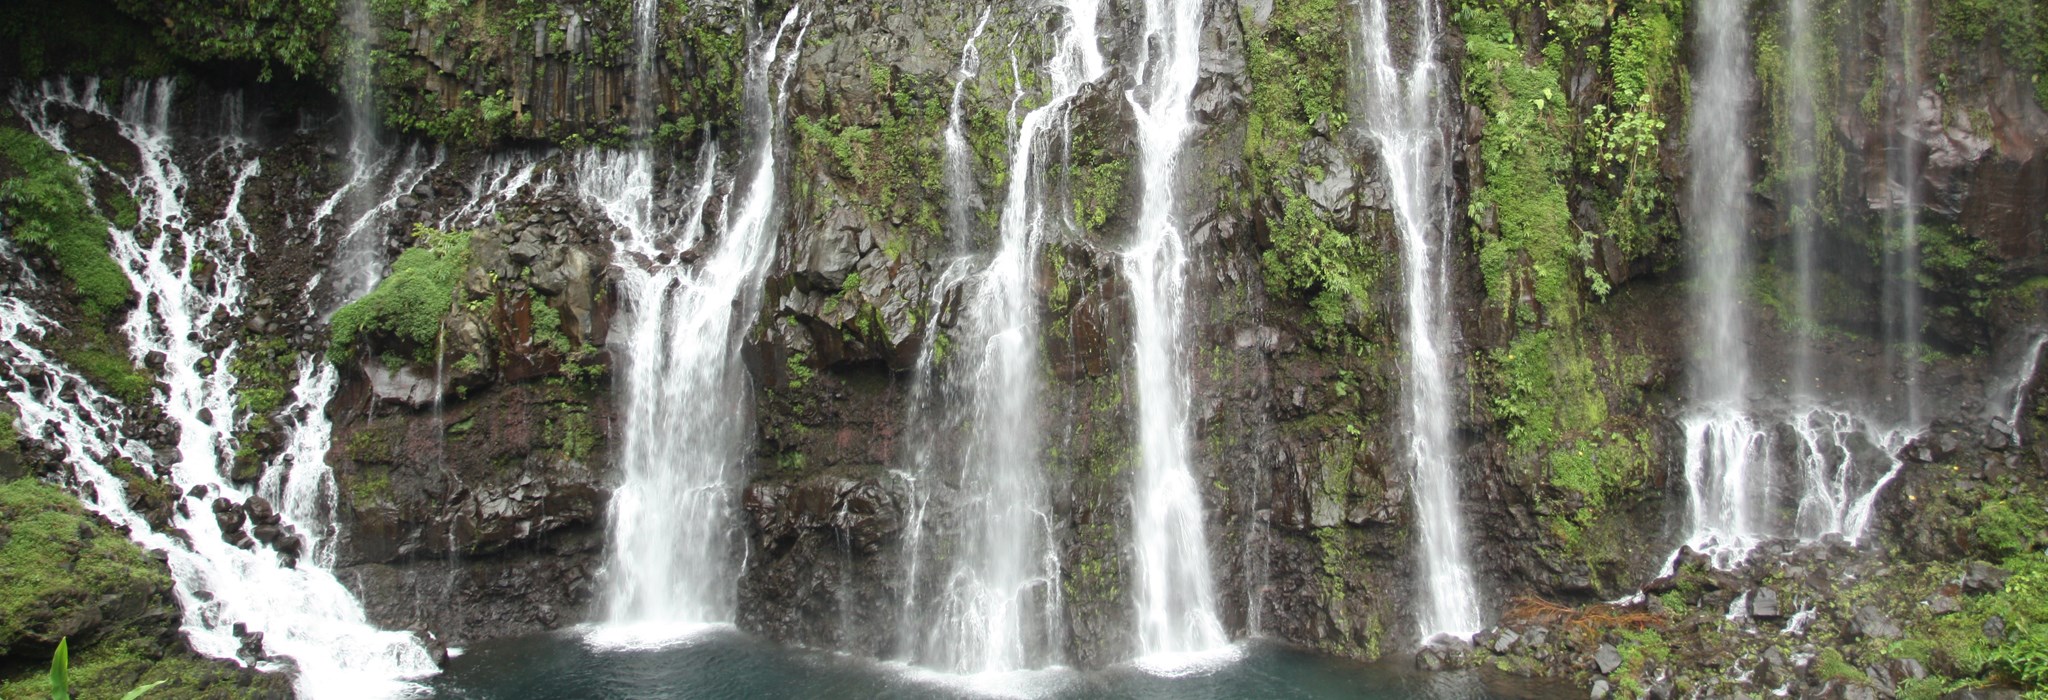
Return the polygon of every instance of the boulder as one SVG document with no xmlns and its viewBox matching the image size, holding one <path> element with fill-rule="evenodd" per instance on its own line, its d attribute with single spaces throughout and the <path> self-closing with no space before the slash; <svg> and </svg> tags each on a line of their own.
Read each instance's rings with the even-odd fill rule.
<svg viewBox="0 0 2048 700">
<path fill-rule="evenodd" d="M 1782 617 L 1778 592 L 1771 588 L 1759 588 L 1752 592 L 1748 599 L 1748 612 L 1751 617 L 1759 620 L 1776 619 Z"/>
<path fill-rule="evenodd" d="M 1853 629 L 1862 636 L 1881 639 L 1898 639 L 1903 635 L 1903 631 L 1896 622 L 1881 610 L 1871 604 L 1857 607 L 1853 614 Z"/>
<path fill-rule="evenodd" d="M 1610 644 L 1601 644 L 1593 656 L 1594 668 L 1602 675 L 1610 674 L 1622 664 L 1622 660 L 1617 649 Z"/>
<path fill-rule="evenodd" d="M 1982 561 L 1969 563 L 1962 581 L 1963 590 L 1973 594 L 1994 592 L 2002 590 L 2007 579 L 2011 576 L 2011 572 L 1991 565 Z"/>
</svg>

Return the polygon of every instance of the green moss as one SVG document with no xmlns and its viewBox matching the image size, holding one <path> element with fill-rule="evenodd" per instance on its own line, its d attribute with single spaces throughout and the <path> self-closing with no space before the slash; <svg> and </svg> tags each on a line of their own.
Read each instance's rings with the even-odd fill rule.
<svg viewBox="0 0 2048 700">
<path fill-rule="evenodd" d="M 239 406 L 247 415 L 255 428 L 268 425 L 268 416 L 282 406 L 296 379 L 296 353 L 284 337 L 251 335 L 242 339 L 230 367 L 237 380 L 236 392 Z"/>
<path fill-rule="evenodd" d="M 946 119 L 950 90 L 936 82 L 915 76 L 903 75 L 866 58 L 872 89 L 882 98 L 874 116 L 858 123 L 837 113 L 821 118 L 799 114 L 793 122 L 794 149 L 802 162 L 831 174 L 844 194 L 850 195 L 874 222 L 897 222 L 933 238 L 944 236 L 942 147 L 938 138 Z"/>
<path fill-rule="evenodd" d="M 161 698 L 206 698 L 210 700 L 270 698 L 288 694 L 288 680 L 278 675 L 256 676 L 256 683 L 249 683 L 226 662 L 211 661 L 177 653 L 167 657 L 160 641 L 129 633 L 117 633 L 111 638 L 101 638 L 89 645 L 74 645 L 69 666 L 69 683 L 73 698 L 92 699 L 123 697 L 126 691 L 161 682 L 142 697 L 146 700 Z M 47 697 L 51 686 L 45 670 L 34 670 L 0 684 L 0 697 L 17 698 Z"/>
<path fill-rule="evenodd" d="M 422 245 L 404 251 L 393 264 L 391 273 L 372 292 L 338 310 L 332 318 L 330 356 L 339 361 L 354 352 L 359 344 L 376 338 L 393 340 L 412 348 L 416 359 L 431 360 L 444 319 L 455 302 L 455 294 L 461 275 L 468 263 L 472 231 L 444 232 L 421 226 L 414 230 Z"/>
<path fill-rule="evenodd" d="M 1538 320 L 1538 312 L 1574 318 L 1579 296 L 1581 242 L 1571 223 L 1565 186 L 1572 168 L 1566 137 L 1577 118 L 1565 103 L 1557 51 L 1545 51 L 1542 61 L 1532 63 L 1504 9 L 1489 3 L 1472 2 L 1453 15 L 1468 42 L 1460 81 L 1468 104 L 1479 107 L 1488 119 L 1479 147 L 1481 164 L 1468 204 L 1479 247 L 1479 261 L 1489 300 L 1525 323 Z"/>
<path fill-rule="evenodd" d="M 572 461 L 582 461 L 592 453 L 599 439 L 596 424 L 590 415 L 588 407 L 580 404 L 566 403 L 558 405 L 546 424 L 544 432 L 559 448 L 563 456 Z"/>
<path fill-rule="evenodd" d="M 33 134 L 0 126 L 0 172 L 8 176 L 0 182 L 0 211 L 6 212 L 5 233 L 15 244 L 52 260 L 78 294 L 83 312 L 99 319 L 127 304 L 133 292 L 127 276 L 110 255 L 108 221 L 93 209 L 84 187 L 83 174 L 61 153 Z"/>
<path fill-rule="evenodd" d="M 559 311 L 538 297 L 531 297 L 530 306 L 533 323 L 533 339 L 535 343 L 563 354 L 571 353 L 577 349 L 577 344 L 572 342 L 562 330 L 562 321 Z"/>
<path fill-rule="evenodd" d="M 1839 682 L 1861 684 L 1867 684 L 1870 680 L 1865 673 L 1847 662 L 1840 651 L 1834 648 L 1825 648 L 1821 650 L 1820 657 L 1814 670 L 1815 674 L 1824 679 Z"/>
<path fill-rule="evenodd" d="M 107 394 L 130 404 L 138 404 L 148 401 L 156 381 L 146 370 L 135 364 L 124 354 L 107 349 L 105 344 L 88 340 L 81 344 L 59 349 L 58 354 L 63 361 Z"/>
<path fill-rule="evenodd" d="M 1988 502 L 1967 520 L 1968 526 L 1978 547 L 1994 558 L 2012 556 L 2033 550 L 2036 543 L 2036 535 L 2048 529 L 2048 511 L 2040 500 L 2032 495 L 2023 494 Z"/>
<path fill-rule="evenodd" d="M 0 653 L 9 653 L 24 646 L 31 648 L 55 646 L 54 631 L 63 621 L 98 610 L 104 595 L 169 589 L 169 575 L 133 543 L 99 522 L 71 495 L 52 485 L 31 479 L 22 479 L 0 485 L 0 543 Z"/>
<path fill-rule="evenodd" d="M 392 494 L 392 487 L 388 470 L 376 468 L 368 468 L 357 474 L 355 478 L 349 481 L 349 492 L 353 499 L 354 507 L 359 509 L 389 501 Z"/>
<path fill-rule="evenodd" d="M 2048 8 L 2038 1 L 1976 0 L 1948 0 L 1936 4 L 1936 21 L 1942 41 L 1950 53 L 1978 61 L 1983 58 L 1971 54 L 1990 44 L 2002 52 L 2005 64 L 2032 83 L 2037 101 L 2048 110 Z"/>
</svg>

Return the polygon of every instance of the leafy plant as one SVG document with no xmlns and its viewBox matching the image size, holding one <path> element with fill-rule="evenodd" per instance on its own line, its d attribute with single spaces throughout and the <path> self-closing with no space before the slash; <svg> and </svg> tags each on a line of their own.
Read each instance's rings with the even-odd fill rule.
<svg viewBox="0 0 2048 700">
<path fill-rule="evenodd" d="M 54 655 L 50 672 L 51 696 L 52 700 L 71 700 L 69 672 L 68 638 L 61 639 Z M 120 700 L 136 700 L 149 691 L 168 682 L 162 679 L 135 688 L 122 696 Z"/>
</svg>

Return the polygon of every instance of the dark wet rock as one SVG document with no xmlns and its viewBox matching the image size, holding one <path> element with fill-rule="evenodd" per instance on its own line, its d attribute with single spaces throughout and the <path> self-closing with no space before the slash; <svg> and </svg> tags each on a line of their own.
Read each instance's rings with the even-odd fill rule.
<svg viewBox="0 0 2048 700">
<path fill-rule="evenodd" d="M 1748 614 L 1753 618 L 1764 620 L 1777 619 L 1782 617 L 1778 592 L 1772 588 L 1765 587 L 1754 590 L 1748 598 Z"/>
<path fill-rule="evenodd" d="M 1895 621 L 1876 606 L 1870 605 L 1863 605 L 1856 608 L 1853 615 L 1854 628 L 1857 634 L 1867 637 L 1882 639 L 1897 639 L 1903 635 L 1903 631 Z"/>
<path fill-rule="evenodd" d="M 1594 652 L 1592 663 L 1595 670 L 1604 675 L 1610 674 L 1621 665 L 1622 661 L 1620 654 L 1614 646 L 1607 644 L 1603 644 Z"/>
<path fill-rule="evenodd" d="M 1980 561 L 1969 563 L 1961 583 L 1964 591 L 1974 594 L 1990 593 L 2002 590 L 2007 579 L 2011 576 L 2011 572 Z"/>
<path fill-rule="evenodd" d="M 1471 648 L 1464 640 L 1452 639 L 1438 639 L 1432 641 L 1416 652 L 1415 662 L 1418 669 L 1428 671 L 1444 671 L 1460 667 Z"/>
<path fill-rule="evenodd" d="M 1511 630 L 1505 630 L 1494 640 L 1488 646 L 1496 653 L 1504 654 L 1515 648 L 1517 643 L 1521 641 L 1521 635 Z"/>
<path fill-rule="evenodd" d="M 409 366 L 389 367 L 379 360 L 373 358 L 362 362 L 360 369 L 368 379 L 371 394 L 379 401 L 412 409 L 429 407 L 440 393 L 432 375 Z"/>
<path fill-rule="evenodd" d="M 2022 696 L 2021 691 L 2005 688 L 1967 688 L 1951 691 L 1941 696 L 1941 700 L 2019 700 Z"/>
</svg>

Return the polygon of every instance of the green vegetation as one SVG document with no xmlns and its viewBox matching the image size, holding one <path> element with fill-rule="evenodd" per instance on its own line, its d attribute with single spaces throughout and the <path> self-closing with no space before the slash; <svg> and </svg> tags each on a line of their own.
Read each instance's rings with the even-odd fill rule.
<svg viewBox="0 0 2048 700">
<path fill-rule="evenodd" d="M 8 71 L 13 77 L 26 78 L 61 75 L 92 75 L 143 78 L 163 75 L 171 70 L 171 55 L 153 39 L 150 24 L 117 12 L 109 1 L 75 0 L 68 2 L 10 2 L 5 13 L 0 13 L 0 45 L 14 46 L 14 56 L 0 56 L 0 66 L 11 57 L 18 72 Z"/>
<path fill-rule="evenodd" d="M 892 221 L 934 238 L 944 237 L 943 184 L 943 149 L 938 139 L 946 118 L 950 91 L 933 82 L 898 73 L 868 60 L 869 86 L 880 99 L 873 119 L 854 124 L 837 113 L 821 118 L 797 114 L 792 129 L 798 159 L 813 169 L 831 174 L 874 222 Z"/>
<path fill-rule="evenodd" d="M 50 693 L 52 700 L 72 700 L 69 664 L 68 638 L 59 641 L 52 663 L 49 675 Z M 168 682 L 168 680 L 158 680 L 138 687 L 123 695 L 121 700 L 135 700 L 149 691 Z"/>
<path fill-rule="evenodd" d="M 0 175 L 0 208 L 7 216 L 5 234 L 24 249 L 49 257 L 72 284 L 85 314 L 98 319 L 127 304 L 133 292 L 125 273 L 109 254 L 108 221 L 94 210 L 84 186 L 83 174 L 69 159 L 34 134 L 0 126 Z"/>
<path fill-rule="evenodd" d="M 1966 526 L 1977 546 L 1987 554 L 1995 558 L 2018 556 L 2034 549 L 2036 545 L 2036 535 L 2048 529 L 2048 512 L 2040 499 L 2030 494 L 2022 493 L 1983 504 L 1966 522 Z"/>
<path fill-rule="evenodd" d="M 1637 3 L 1613 19 L 1613 31 L 1607 46 L 1612 88 L 1608 103 L 1595 104 L 1587 121 L 1585 140 L 1590 174 L 1609 180 L 1596 197 L 1607 229 L 1599 234 L 1612 239 L 1625 258 L 1647 254 L 1657 243 L 1677 238 L 1677 221 L 1667 210 L 1669 185 L 1661 179 L 1661 146 L 1674 108 L 1683 104 L 1678 46 L 1684 19 L 1684 4 L 1678 0 L 1649 0 Z M 1586 276 L 1596 294 L 1604 297 L 1609 291 L 1608 281 L 1589 266 Z M 1591 259 L 1591 238 L 1581 241 L 1581 258 Z M 1597 54 L 1599 44 L 1588 44 L 1587 52 Z"/>
<path fill-rule="evenodd" d="M 788 389 L 792 391 L 800 390 L 815 377 L 815 370 L 810 367 L 807 362 L 807 356 L 801 352 L 793 352 L 786 358 L 786 366 L 788 381 Z"/>
<path fill-rule="evenodd" d="M 565 458 L 574 461 L 582 461 L 591 454 L 599 439 L 599 433 L 586 405 L 574 403 L 561 403 L 556 406 L 544 426 L 544 433 L 558 447 Z"/>
<path fill-rule="evenodd" d="M 2002 52 L 2005 64 L 2031 81 L 2037 102 L 2048 110 L 2048 7 L 2038 0 L 1947 0 L 1936 4 L 1936 23 L 1951 53 L 1958 54 L 1979 50 L 1989 44 L 1994 45 Z"/>
<path fill-rule="evenodd" d="M 31 478 L 0 484 L 0 544 L 0 651 L 27 646 L 48 646 L 60 641 L 50 632 L 63 621 L 100 609 L 104 595 L 151 596 L 170 589 L 169 575 L 134 544 L 99 522 L 72 496 L 57 487 Z"/>
<path fill-rule="evenodd" d="M 1467 102 L 1483 109 L 1488 121 L 1480 142 L 1481 174 L 1470 195 L 1469 214 L 1476 225 L 1480 264 L 1489 300 L 1523 322 L 1535 322 L 1544 313 L 1571 319 L 1576 315 L 1581 247 L 1568 211 L 1566 183 L 1573 168 L 1565 136 L 1577 119 L 1565 102 L 1558 65 L 1563 61 L 1561 45 L 1553 43 L 1532 66 L 1505 9 L 1492 3 L 1472 2 L 1460 8 L 1453 16 L 1466 37 L 1468 49 L 1461 80 Z"/>
<path fill-rule="evenodd" d="M 422 245 L 404 251 L 393 264 L 391 273 L 368 294 L 337 311 L 332 318 L 330 356 L 340 362 L 356 350 L 359 343 L 378 338 L 393 340 L 413 348 L 415 359 L 429 362 L 436 347 L 443 320 L 455 303 L 455 294 L 462 274 L 468 263 L 472 231 L 443 232 L 422 225 L 414 230 Z"/>
<path fill-rule="evenodd" d="M 136 365 L 123 353 L 107 348 L 111 341 L 104 338 L 104 334 L 82 333 L 87 339 L 69 347 L 60 349 L 56 352 L 64 362 L 108 395 L 131 404 L 138 404 L 148 401 L 155 386 L 155 379 L 144 369 Z"/>
<path fill-rule="evenodd" d="M 1267 201 L 1276 215 L 1265 220 L 1271 247 L 1262 254 L 1266 286 L 1276 296 L 1308 299 L 1323 345 L 1344 345 L 1369 316 L 1371 295 L 1389 263 L 1384 253 L 1357 232 L 1345 229 L 1318 209 L 1298 184 L 1325 176 L 1318 168 L 1303 164 L 1311 140 L 1337 133 L 1347 122 L 1346 98 L 1343 90 L 1347 60 L 1345 28 L 1351 26 L 1343 5 L 1335 0 L 1283 0 L 1275 3 L 1263 31 L 1248 32 L 1247 51 L 1251 80 L 1249 124 L 1244 148 L 1251 172 L 1251 201 Z"/>
<path fill-rule="evenodd" d="M 115 0 L 119 9 L 154 26 L 158 41 L 186 59 L 204 61 L 217 60 L 253 62 L 260 66 L 259 79 L 268 81 L 286 72 L 292 79 L 317 74 L 323 66 L 323 58 L 337 38 L 334 32 L 345 30 L 336 13 L 338 3 L 331 0 L 241 0 L 221 3 L 214 0 Z"/>
</svg>

